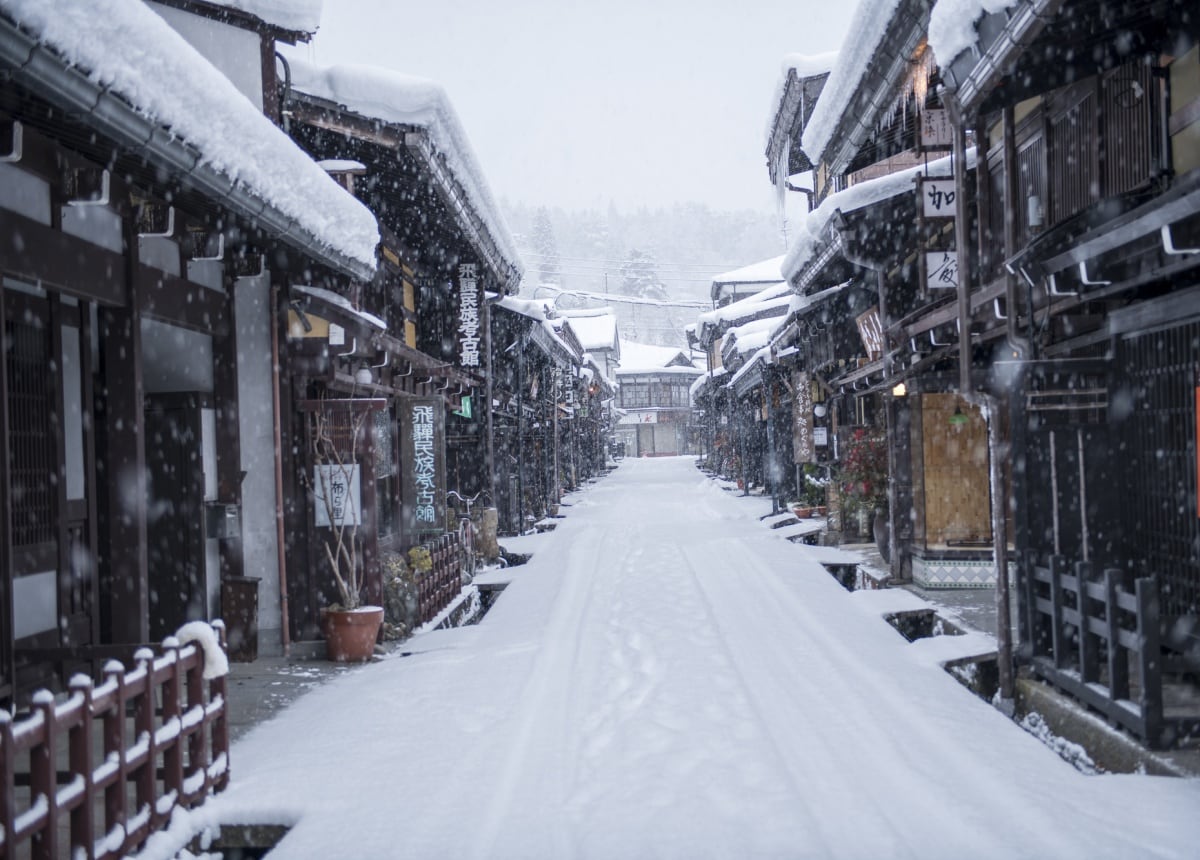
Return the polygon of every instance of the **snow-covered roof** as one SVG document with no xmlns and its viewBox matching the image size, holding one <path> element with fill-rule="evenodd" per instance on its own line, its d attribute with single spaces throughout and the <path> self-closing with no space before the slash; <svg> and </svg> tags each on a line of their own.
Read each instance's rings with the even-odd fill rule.
<svg viewBox="0 0 1200 860">
<path fill-rule="evenodd" d="M 790 172 L 786 168 L 790 159 L 791 131 L 795 113 L 800 110 L 803 97 L 798 91 L 789 98 L 789 87 L 795 87 L 808 78 L 817 79 L 830 73 L 838 58 L 838 52 L 834 51 L 815 55 L 793 54 L 785 55 L 781 63 L 781 71 L 770 106 L 765 133 L 765 143 L 767 148 L 768 160 L 772 158 L 772 144 L 779 148 L 773 157 L 786 169 L 776 170 L 777 165 L 768 164 L 775 172 L 776 182 L 785 180 Z"/>
<path fill-rule="evenodd" d="M 375 216 L 328 175 L 183 38 L 141 0 L 105 0 L 102 8 L 75 0 L 0 0 L 0 9 L 39 42 L 51 47 L 65 62 L 84 71 L 92 81 L 116 95 L 146 119 L 166 128 L 177 140 L 195 149 L 200 163 L 243 188 L 291 220 L 319 244 L 373 272 L 379 235 Z"/>
<path fill-rule="evenodd" d="M 756 348 L 753 356 L 744 362 L 742 366 L 737 369 L 727 384 L 730 387 L 735 387 L 739 381 L 747 375 L 755 367 L 761 363 L 764 364 L 769 363 L 770 353 L 769 347 L 764 344 L 763 346 Z"/>
<path fill-rule="evenodd" d="M 784 276 L 790 281 L 796 277 L 811 257 L 819 242 L 825 226 L 835 211 L 848 212 L 863 208 L 904 193 L 915 193 L 915 180 L 918 175 L 939 176 L 952 176 L 952 158 L 946 157 L 935 161 L 862 182 L 835 194 L 831 194 L 814 210 L 799 222 L 799 228 L 782 266 Z M 967 151 L 968 166 L 974 165 L 975 151 L 973 147 Z"/>
<path fill-rule="evenodd" d="M 380 318 L 368 312 L 355 308 L 351 302 L 344 296 L 323 288 L 305 285 L 293 285 L 291 289 L 302 294 L 312 296 L 336 307 L 348 315 L 370 326 L 382 331 L 387 331 L 387 324 Z"/>
<path fill-rule="evenodd" d="M 618 375 L 651 372 L 673 372 L 698 373 L 703 372 L 694 366 L 684 349 L 643 344 L 621 339 L 621 363 L 617 371 Z"/>
<path fill-rule="evenodd" d="M 716 369 L 709 373 L 705 373 L 696 379 L 690 387 L 689 392 L 693 401 L 696 396 L 707 384 L 711 383 L 714 387 L 718 387 L 724 383 L 724 377 L 728 375 L 728 370 L 722 367 Z"/>
<path fill-rule="evenodd" d="M 586 351 L 615 349 L 618 343 L 617 318 L 612 308 L 568 310 L 562 311 L 562 315 L 570 320 L 572 327 Z"/>
<path fill-rule="evenodd" d="M 453 177 L 462 187 L 477 215 L 484 223 L 498 250 L 508 262 L 519 269 L 520 259 L 507 226 L 494 201 L 465 132 L 443 87 L 434 81 L 389 70 L 366 66 L 346 65 L 319 67 L 297 59 L 291 59 L 292 86 L 298 91 L 331 101 L 363 116 L 391 123 L 423 129 Z"/>
<path fill-rule="evenodd" d="M 738 285 L 742 284 L 775 283 L 782 280 L 781 267 L 785 255 L 780 256 L 761 261 L 715 276 L 712 281 L 713 285 Z"/>
<path fill-rule="evenodd" d="M 1016 5 L 1020 0 L 938 0 L 931 11 L 928 29 L 928 42 L 942 66 L 947 66 L 961 53 L 974 45 L 977 39 L 976 23 L 983 15 L 1003 11 Z"/>
<path fill-rule="evenodd" d="M 548 348 L 557 346 L 576 363 L 583 359 L 578 351 L 568 343 L 556 327 L 551 316 L 552 312 L 549 305 L 545 301 L 520 299 L 512 296 L 506 296 L 495 303 L 496 307 L 525 317 L 534 321 L 536 330 L 542 333 L 546 340 L 540 344 Z M 536 335 L 535 340 L 539 339 Z"/>
<path fill-rule="evenodd" d="M 815 164 L 820 160 L 839 124 L 843 119 L 850 101 L 862 82 L 865 73 L 892 25 L 893 17 L 902 0 L 861 0 L 844 39 L 845 49 L 840 52 L 802 135 L 802 149 Z"/>
<path fill-rule="evenodd" d="M 736 354 L 743 355 L 761 348 L 767 345 L 772 337 L 783 325 L 786 318 L 785 314 L 779 316 L 756 320 L 747 323 L 730 329 L 727 333 L 723 345 L 724 350 L 732 349 Z"/>
<path fill-rule="evenodd" d="M 782 281 L 751 295 L 699 315 L 697 319 L 699 326 L 714 326 L 724 322 L 731 322 L 775 309 L 785 308 L 789 297 L 792 293 L 790 285 L 786 281 Z"/>
<path fill-rule="evenodd" d="M 323 0 L 205 0 L 212 5 L 237 10 L 255 16 L 265 23 L 283 30 L 311 35 L 317 31 L 320 23 Z"/>
</svg>

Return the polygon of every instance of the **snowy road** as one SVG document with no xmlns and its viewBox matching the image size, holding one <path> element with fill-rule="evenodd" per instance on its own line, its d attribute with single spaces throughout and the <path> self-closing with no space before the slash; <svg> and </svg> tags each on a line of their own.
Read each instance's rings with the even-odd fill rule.
<svg viewBox="0 0 1200 860">
<path fill-rule="evenodd" d="M 717 489 L 686 459 L 628 460 L 609 478 L 578 495 L 556 531 L 536 539 L 534 555 L 479 627 L 433 633 L 412 645 L 423 652 L 363 668 L 315 691 L 233 748 L 233 787 L 192 820 L 294 824 L 274 857 L 766 858 L 1193 857 L 1200 839 L 1200 782 L 1138 776 L 1085 777 L 949 678 L 920 643 L 909 645 L 879 617 L 868 594 L 846 592 L 798 547 L 773 535 L 756 520 L 761 508 Z"/>
</svg>

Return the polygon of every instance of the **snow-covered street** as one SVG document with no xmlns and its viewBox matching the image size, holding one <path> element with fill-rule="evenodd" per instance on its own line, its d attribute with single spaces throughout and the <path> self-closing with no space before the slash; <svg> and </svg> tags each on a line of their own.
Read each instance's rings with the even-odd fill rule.
<svg viewBox="0 0 1200 860">
<path fill-rule="evenodd" d="M 590 857 L 923 857 L 1190 857 L 1200 841 L 1200 781 L 1137 776 L 1084 776 L 955 681 L 935 661 L 936 639 L 907 643 L 880 617 L 877 594 L 845 591 L 798 546 L 771 534 L 757 519 L 761 507 L 722 491 L 697 471 L 691 458 L 626 461 L 609 477 L 573 497 L 557 529 L 532 543 L 535 552 L 479 626 L 436 632 L 411 640 L 409 656 L 394 656 L 323 685 L 234 746 L 231 788 L 197 811 L 187 823 L 275 823 L 293 826 L 272 857 Z"/>
</svg>

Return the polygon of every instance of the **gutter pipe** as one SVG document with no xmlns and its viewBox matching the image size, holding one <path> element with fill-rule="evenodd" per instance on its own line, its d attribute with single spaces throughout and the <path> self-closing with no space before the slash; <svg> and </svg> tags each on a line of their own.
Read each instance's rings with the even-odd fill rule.
<svg viewBox="0 0 1200 860">
<path fill-rule="evenodd" d="M 262 199 L 202 161 L 199 153 L 172 137 L 168 131 L 137 114 L 129 104 L 109 90 L 94 83 L 78 71 L 63 65 L 63 61 L 42 44 L 23 33 L 10 22 L 0 19 L 0 63 L 12 67 L 11 77 L 29 90 L 63 109 L 88 115 L 97 130 L 127 148 L 145 155 L 153 163 L 161 164 L 189 179 L 196 189 L 207 196 L 223 200 L 235 211 L 304 253 L 314 257 L 327 266 L 362 281 L 370 281 L 374 277 L 375 267 L 328 248 L 323 241 Z"/>
</svg>

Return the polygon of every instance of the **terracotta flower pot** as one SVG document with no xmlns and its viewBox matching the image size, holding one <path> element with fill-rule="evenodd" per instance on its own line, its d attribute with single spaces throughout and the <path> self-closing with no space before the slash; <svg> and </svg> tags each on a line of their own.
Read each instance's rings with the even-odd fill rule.
<svg viewBox="0 0 1200 860">
<path fill-rule="evenodd" d="M 364 606 L 351 610 L 322 609 L 322 630 L 326 638 L 328 659 L 337 662 L 365 662 L 371 658 L 384 614 L 383 608 L 376 606 Z"/>
</svg>

